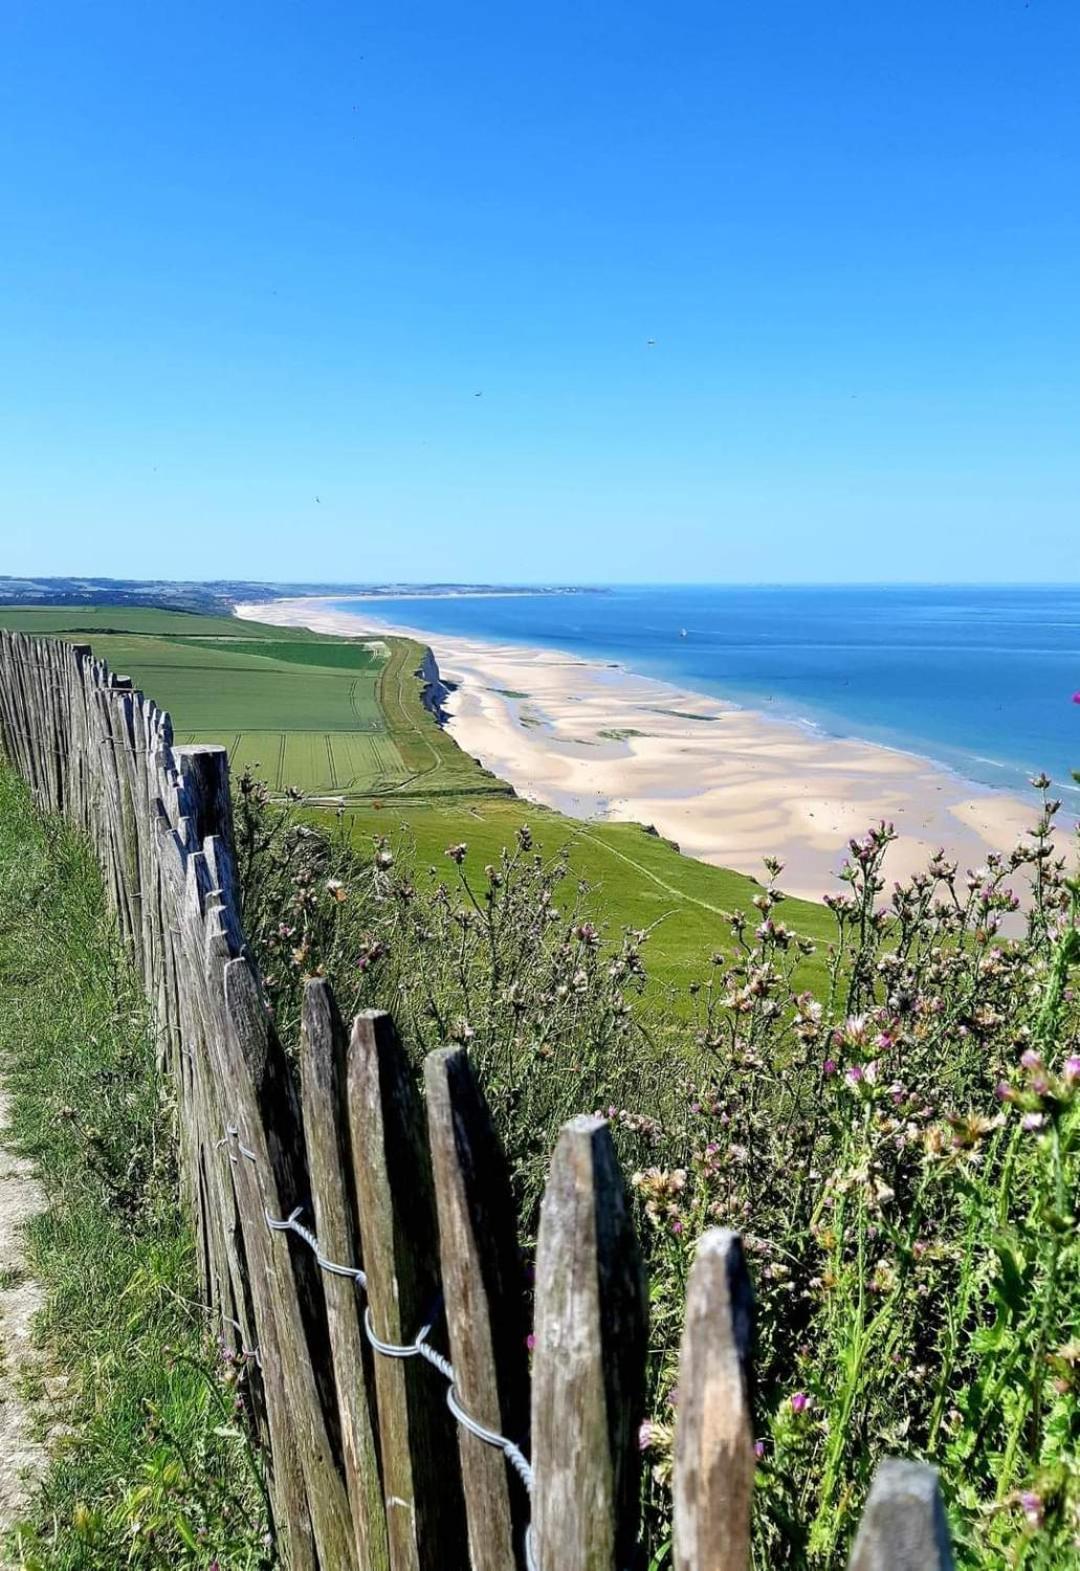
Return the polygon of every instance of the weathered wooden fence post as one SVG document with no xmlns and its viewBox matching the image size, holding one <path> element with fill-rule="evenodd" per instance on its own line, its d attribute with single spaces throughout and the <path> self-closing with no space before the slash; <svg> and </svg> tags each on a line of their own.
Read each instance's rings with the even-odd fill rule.
<svg viewBox="0 0 1080 1571">
<path fill-rule="evenodd" d="M 542 1204 L 536 1266 L 535 1352 L 533 1378 L 532 1425 L 534 1483 L 533 1532 L 539 1571 L 623 1571 L 633 1560 L 638 1533 L 639 1427 L 642 1414 L 647 1315 L 642 1269 L 622 1179 L 606 1122 L 596 1117 L 578 1117 L 562 1127 Z"/>
<path fill-rule="evenodd" d="M 679 1365 L 674 1481 L 675 1571 L 747 1571 L 750 1546 L 750 1513 L 755 1461 L 751 1411 L 753 1315 L 753 1293 L 738 1235 L 715 1228 L 699 1240 L 689 1283 Z"/>
<path fill-rule="evenodd" d="M 301 1088 L 316 1233 L 323 1258 L 354 1268 L 362 1265 L 354 1208 L 345 1117 L 346 1033 L 328 982 L 319 978 L 306 984 L 303 1006 L 301 1046 Z M 362 1325 L 363 1301 L 354 1278 L 327 1273 L 323 1274 L 346 1474 L 360 1571 L 387 1571 L 390 1561 L 379 1454 L 372 1360 Z"/>
<path fill-rule="evenodd" d="M 318 1564 L 348 1570 L 355 1564 L 351 1515 L 339 1463 L 337 1409 L 330 1376 L 323 1289 L 318 1268 L 306 1245 L 289 1232 L 268 1232 L 268 1219 L 281 1220 L 308 1203 L 302 1127 L 285 1057 L 273 1031 L 254 973 L 247 959 L 234 958 L 223 966 L 224 1060 L 218 1067 L 224 1095 L 234 1100 L 231 1125 L 237 1132 L 229 1153 L 238 1157 L 233 1169 L 252 1284 L 260 1342 L 272 1320 L 282 1369 L 289 1427 L 280 1447 L 292 1445 L 302 1471 Z"/>
<path fill-rule="evenodd" d="M 858 1529 L 849 1564 L 849 1571 L 952 1571 L 953 1564 L 947 1522 L 939 1488 L 937 1470 L 923 1463 L 889 1458 L 878 1466 Z"/>
<path fill-rule="evenodd" d="M 523 1445 L 527 1442 L 529 1396 L 523 1278 L 509 1171 L 484 1098 L 463 1047 L 430 1053 L 425 1062 L 428 1122 L 438 1215 L 443 1287 L 457 1398 L 471 1417 L 487 1429 Z M 503 1453 L 461 1427 L 459 1438 L 472 1571 L 508 1571 L 524 1566 L 524 1536 L 528 1521 L 527 1498 L 522 1480 L 513 1476 Z"/>
<path fill-rule="evenodd" d="M 370 1325 L 383 1344 L 402 1349 L 440 1317 L 436 1235 L 429 1161 L 419 1099 L 412 1072 L 389 1015 L 371 1010 L 355 1018 L 349 1049 L 347 1079 L 352 1160 L 368 1284 Z M 380 1354 L 375 1361 L 379 1428 L 392 1571 L 463 1571 L 468 1562 L 456 1434 L 444 1399 L 444 1381 L 420 1358 Z"/>
</svg>

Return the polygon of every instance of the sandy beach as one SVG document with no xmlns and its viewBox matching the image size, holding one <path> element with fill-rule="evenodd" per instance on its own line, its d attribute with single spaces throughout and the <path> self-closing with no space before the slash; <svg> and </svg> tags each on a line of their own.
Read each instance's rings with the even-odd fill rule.
<svg viewBox="0 0 1080 1571">
<path fill-rule="evenodd" d="M 924 758 L 861 741 L 837 739 L 610 665 L 550 650 L 447 637 L 382 621 L 374 598 L 371 616 L 334 611 L 326 600 L 307 598 L 238 606 L 236 614 L 261 621 L 347 635 L 399 633 L 431 646 L 444 680 L 457 685 L 447 704 L 450 731 L 462 747 L 515 787 L 520 794 L 579 818 L 628 819 L 650 824 L 692 856 L 760 877 L 764 855 L 778 855 L 786 865 L 782 883 L 790 893 L 816 899 L 833 886 L 850 837 L 883 818 L 894 822 L 900 837 L 890 851 L 889 872 L 906 877 L 942 845 L 965 867 L 980 866 L 989 850 L 1009 851 L 1035 817 L 1034 800 L 979 786 Z"/>
</svg>

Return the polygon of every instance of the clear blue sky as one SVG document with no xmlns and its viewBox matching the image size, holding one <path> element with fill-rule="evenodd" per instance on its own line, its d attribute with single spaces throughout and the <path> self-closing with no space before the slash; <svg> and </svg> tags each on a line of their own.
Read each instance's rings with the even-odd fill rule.
<svg viewBox="0 0 1080 1571">
<path fill-rule="evenodd" d="M 207 0 L 6 0 L 0 30 L 0 572 L 282 578 L 516 580 L 1080 579 L 1080 7 L 1075 0 L 571 0 L 541 4 Z"/>
</svg>

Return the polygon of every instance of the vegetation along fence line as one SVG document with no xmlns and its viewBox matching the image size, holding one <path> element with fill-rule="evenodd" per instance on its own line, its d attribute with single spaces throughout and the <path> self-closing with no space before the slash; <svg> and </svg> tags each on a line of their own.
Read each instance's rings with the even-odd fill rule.
<svg viewBox="0 0 1080 1571">
<path fill-rule="evenodd" d="M 93 841 L 117 921 L 157 1013 L 160 1062 L 176 1083 L 182 1180 L 196 1227 L 202 1292 L 244 1375 L 266 1463 L 276 1532 L 292 1571 L 630 1571 L 637 1559 L 641 1408 L 648 1322 L 641 1265 L 622 1178 L 604 1120 L 580 1116 L 563 1127 L 549 1166 L 536 1258 L 533 1336 L 530 1340 L 508 1167 L 465 1050 L 449 1048 L 429 1055 L 422 1098 L 389 1015 L 368 1011 L 346 1028 L 325 980 L 308 983 L 295 1073 L 276 1031 L 239 923 L 226 752 L 218 746 L 173 747 L 170 717 L 81 645 L 0 632 L 0 729 L 5 751 L 44 809 L 67 816 Z M 754 1450 L 750 1403 L 753 1296 L 738 1236 L 717 1229 L 701 1238 L 689 1282 L 681 1357 L 674 1482 L 676 1571 L 741 1571 L 748 1565 Z M 888 1460 L 878 1469 L 849 1563 L 860 1571 L 940 1571 L 952 1563 L 935 1471 L 921 1464 Z"/>
</svg>

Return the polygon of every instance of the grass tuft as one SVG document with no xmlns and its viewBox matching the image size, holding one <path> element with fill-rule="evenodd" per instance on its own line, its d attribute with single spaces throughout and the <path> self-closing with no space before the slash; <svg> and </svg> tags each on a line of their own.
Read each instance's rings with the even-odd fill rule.
<svg viewBox="0 0 1080 1571">
<path fill-rule="evenodd" d="M 52 1454 L 42 1486 L 13 1536 L 12 1554 L 25 1571 L 101 1571 L 119 1566 L 255 1568 L 270 1565 L 263 1500 L 225 1369 L 196 1296 L 193 1243 L 180 1210 L 172 1114 L 166 1087 L 157 1073 L 149 1012 L 105 910 L 100 879 L 87 848 L 65 827 L 36 813 L 22 783 L 0 768 L 0 1068 L 10 1097 L 11 1144 L 35 1162 L 47 1198 L 46 1210 L 28 1226 L 28 1265 L 47 1295 L 39 1329 L 44 1363 L 25 1385 Z"/>
</svg>

